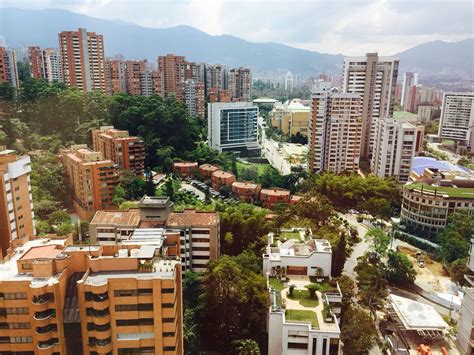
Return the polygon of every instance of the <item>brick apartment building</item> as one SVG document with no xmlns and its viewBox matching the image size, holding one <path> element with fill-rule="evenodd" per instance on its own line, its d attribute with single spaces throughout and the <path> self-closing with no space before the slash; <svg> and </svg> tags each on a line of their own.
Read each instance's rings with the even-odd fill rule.
<svg viewBox="0 0 474 355">
<path fill-rule="evenodd" d="M 147 245 L 129 243 L 122 246 L 72 245 L 72 239 L 38 239 L 28 241 L 5 261 L 0 267 L 0 353 L 59 354 L 179 354 L 183 354 L 182 321 L 182 291 L 181 268 L 175 252 L 179 249 L 179 236 L 175 234 Z"/>
<path fill-rule="evenodd" d="M 219 191 L 221 187 L 226 186 L 230 188 L 235 181 L 236 181 L 236 176 L 231 173 L 221 170 L 217 170 L 212 174 L 211 179 L 211 184 L 213 189 L 217 191 Z"/>
<path fill-rule="evenodd" d="M 6 255 L 10 247 L 14 247 L 22 243 L 25 238 L 35 234 L 34 223 L 34 216 L 30 184 L 31 162 L 28 156 L 19 156 L 12 150 L 8 150 L 4 147 L 0 147 L 0 261 Z"/>
<path fill-rule="evenodd" d="M 145 146 L 143 140 L 139 137 L 129 135 L 128 131 L 115 129 L 113 126 L 103 126 L 92 131 L 93 148 L 94 150 L 102 153 L 104 159 L 110 159 L 121 169 L 130 171 L 140 177 L 144 175 Z"/>
<path fill-rule="evenodd" d="M 290 191 L 282 189 L 276 188 L 272 188 L 270 189 L 262 189 L 260 192 L 260 200 L 263 207 L 271 209 L 275 207 L 277 204 L 281 203 L 290 204 Z"/>
<path fill-rule="evenodd" d="M 194 176 L 195 173 L 198 172 L 198 163 L 194 162 L 177 162 L 173 163 L 172 171 L 181 178 L 186 178 Z"/>
<path fill-rule="evenodd" d="M 76 145 L 61 151 L 61 159 L 70 183 L 73 196 L 73 201 L 74 209 L 81 219 L 90 220 L 96 211 L 107 209 L 114 207 L 112 201 L 114 191 L 119 182 L 119 171 L 113 161 L 108 159 L 104 159 L 101 152 L 96 152 L 90 149 L 85 145 Z"/>
<path fill-rule="evenodd" d="M 232 192 L 240 201 L 250 203 L 258 202 L 261 189 L 261 185 L 251 182 L 233 182 L 232 185 Z"/>
</svg>

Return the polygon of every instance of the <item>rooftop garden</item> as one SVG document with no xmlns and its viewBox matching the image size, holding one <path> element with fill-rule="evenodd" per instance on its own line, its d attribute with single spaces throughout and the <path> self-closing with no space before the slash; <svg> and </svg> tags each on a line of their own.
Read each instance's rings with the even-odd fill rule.
<svg viewBox="0 0 474 355">
<path fill-rule="evenodd" d="M 311 293 L 309 289 L 308 290 L 292 289 L 292 286 L 290 286 L 289 292 L 287 296 L 289 299 L 294 300 L 298 300 L 300 305 L 304 306 L 305 307 L 314 307 L 318 306 L 319 303 L 318 298 L 315 292 Z"/>
<path fill-rule="evenodd" d="M 286 319 L 290 321 L 293 321 L 308 322 L 311 324 L 312 328 L 314 328 L 318 329 L 319 325 L 316 312 L 307 310 L 286 310 L 285 315 Z"/>
<path fill-rule="evenodd" d="M 416 183 L 417 182 L 405 185 L 404 188 L 410 190 L 417 189 L 421 190 L 422 187 L 424 192 L 425 191 L 432 193 L 436 192 L 442 194 L 446 194 L 451 197 L 471 198 L 474 197 L 474 188 L 449 187 L 428 185 L 430 184 Z"/>
<path fill-rule="evenodd" d="M 272 277 L 269 278 L 269 283 L 270 287 L 274 289 L 276 294 L 276 298 L 277 304 L 281 306 L 282 301 L 281 298 L 281 291 L 285 288 L 285 284 L 278 278 Z"/>
<path fill-rule="evenodd" d="M 299 231 L 282 231 L 281 233 L 280 231 L 279 240 L 281 241 L 290 239 L 294 239 L 299 241 L 301 240 Z"/>
<path fill-rule="evenodd" d="M 320 279 L 316 276 L 310 276 L 310 281 L 314 284 L 316 285 L 318 291 L 322 293 L 331 292 L 339 292 L 339 290 L 337 286 L 337 282 L 332 280 L 326 280 L 322 282 L 318 282 L 317 279 Z"/>
</svg>

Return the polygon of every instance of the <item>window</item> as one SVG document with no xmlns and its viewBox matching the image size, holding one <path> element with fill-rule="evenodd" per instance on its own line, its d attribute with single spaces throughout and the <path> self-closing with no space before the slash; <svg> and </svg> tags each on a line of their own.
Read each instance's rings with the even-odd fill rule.
<svg viewBox="0 0 474 355">
<path fill-rule="evenodd" d="M 175 336 L 175 332 L 163 332 L 163 337 L 173 337 Z"/>
<path fill-rule="evenodd" d="M 6 314 L 13 315 L 29 314 L 29 309 L 26 307 L 19 307 L 17 308 L 6 308 Z"/>
<path fill-rule="evenodd" d="M 288 349 L 307 349 L 308 345 L 309 344 L 303 343 L 298 343 L 288 342 Z"/>
<path fill-rule="evenodd" d="M 148 325 L 154 325 L 154 319 L 152 318 L 140 318 L 138 319 L 130 319 L 116 320 L 116 326 L 129 326 Z"/>
<path fill-rule="evenodd" d="M 29 323 L 23 322 L 19 322 L 21 323 L 9 323 L 9 329 L 29 329 L 31 328 L 31 324 Z"/>
<path fill-rule="evenodd" d="M 163 351 L 174 351 L 176 350 L 175 346 L 164 346 L 163 349 Z"/>
<path fill-rule="evenodd" d="M 174 304 L 172 303 L 163 303 L 162 306 L 162 308 L 173 308 L 174 306 Z"/>
<path fill-rule="evenodd" d="M 32 343 L 32 337 L 30 336 L 18 336 L 16 337 L 11 337 L 10 339 L 11 343 Z"/>
<path fill-rule="evenodd" d="M 175 318 L 164 318 L 162 319 L 163 323 L 173 323 L 175 322 Z"/>
<path fill-rule="evenodd" d="M 128 305 L 117 305 L 115 306 L 115 310 L 116 312 L 129 311 L 152 311 L 153 309 L 153 304 L 130 304 Z"/>
<path fill-rule="evenodd" d="M 12 300 L 27 299 L 27 293 L 19 292 L 17 293 L 6 293 L 4 294 L 4 298 L 8 300 Z"/>
<path fill-rule="evenodd" d="M 163 288 L 162 291 L 162 293 L 174 293 L 174 288 Z"/>
</svg>

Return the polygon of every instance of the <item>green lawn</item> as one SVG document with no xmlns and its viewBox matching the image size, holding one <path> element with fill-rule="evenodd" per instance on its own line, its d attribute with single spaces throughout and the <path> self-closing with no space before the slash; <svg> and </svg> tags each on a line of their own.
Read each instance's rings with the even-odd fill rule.
<svg viewBox="0 0 474 355">
<path fill-rule="evenodd" d="M 288 295 L 287 297 L 292 300 L 298 300 L 300 304 L 301 305 L 305 307 L 316 307 L 319 303 L 318 299 L 316 298 L 317 299 L 310 298 L 309 291 L 307 290 L 299 290 L 295 289 L 294 291 L 293 289 L 293 296 Z"/>
<path fill-rule="evenodd" d="M 290 321 L 292 320 L 297 321 L 306 321 L 310 322 L 312 327 L 317 329 L 319 328 L 319 324 L 317 318 L 316 312 L 312 311 L 302 310 L 286 310 L 285 315 L 287 320 Z"/>
<path fill-rule="evenodd" d="M 269 286 L 276 290 L 276 294 L 277 302 L 280 306 L 281 304 L 281 292 L 285 287 L 284 283 L 278 279 L 273 277 L 270 277 L 269 280 Z"/>
<path fill-rule="evenodd" d="M 263 164 L 249 163 L 245 163 L 238 161 L 236 162 L 238 174 L 240 175 L 243 167 L 256 166 L 258 170 L 258 175 L 260 176 L 264 174 L 266 170 L 270 168 L 272 166 L 269 164 Z"/>
<path fill-rule="evenodd" d="M 445 187 L 436 187 L 431 185 L 420 183 L 415 182 L 404 186 L 404 188 L 411 190 L 414 189 L 420 189 L 423 185 L 423 190 L 429 192 L 434 193 L 435 191 L 438 193 L 443 194 L 443 193 L 453 197 L 474 198 L 474 188 L 467 188 Z"/>
<path fill-rule="evenodd" d="M 290 232 L 284 231 L 280 233 L 280 239 L 284 238 L 284 239 L 288 240 L 289 239 L 295 239 L 299 241 L 301 240 L 299 232 Z"/>
</svg>

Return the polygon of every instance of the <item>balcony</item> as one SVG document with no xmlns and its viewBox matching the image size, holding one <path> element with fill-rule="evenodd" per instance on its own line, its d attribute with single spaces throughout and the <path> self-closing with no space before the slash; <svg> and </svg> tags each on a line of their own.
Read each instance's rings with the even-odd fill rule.
<svg viewBox="0 0 474 355">
<path fill-rule="evenodd" d="M 43 350 L 51 349 L 52 348 L 57 344 L 59 343 L 58 339 L 57 338 L 53 338 L 53 339 L 46 341 L 40 341 L 38 344 L 38 349 Z"/>
<path fill-rule="evenodd" d="M 54 298 L 53 298 L 52 294 L 42 294 L 44 295 L 34 296 L 33 295 L 32 303 L 35 305 L 39 305 L 47 303 L 51 301 L 53 301 Z"/>
<path fill-rule="evenodd" d="M 34 317 L 35 320 L 45 320 L 51 317 L 54 317 L 55 315 L 55 310 L 53 309 L 48 309 L 48 310 L 40 312 L 35 312 Z"/>
<path fill-rule="evenodd" d="M 43 334 L 55 331 L 57 331 L 57 325 L 55 324 L 51 324 L 44 326 L 40 326 L 36 328 L 36 332 L 39 334 Z"/>
</svg>

